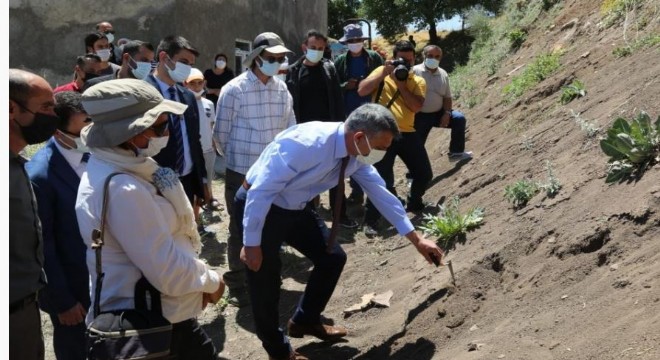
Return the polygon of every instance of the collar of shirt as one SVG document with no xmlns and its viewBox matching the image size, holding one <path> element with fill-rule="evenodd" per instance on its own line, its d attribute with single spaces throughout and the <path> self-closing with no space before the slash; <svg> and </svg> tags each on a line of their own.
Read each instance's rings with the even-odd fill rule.
<svg viewBox="0 0 660 360">
<path fill-rule="evenodd" d="M 345 133 L 345 128 L 344 123 L 338 123 L 337 135 L 335 141 L 335 158 L 341 159 L 342 158 L 348 156 L 346 144 Z"/>
<path fill-rule="evenodd" d="M 277 83 L 275 81 L 274 78 L 276 77 L 270 77 L 266 84 L 263 84 L 261 81 L 253 71 L 251 68 L 247 73 L 247 79 L 250 81 L 254 83 L 258 83 L 262 84 L 266 87 L 270 87 Z"/>
<path fill-rule="evenodd" d="M 72 168 L 75 169 L 79 167 L 82 159 L 83 153 L 66 148 L 62 146 L 59 142 L 55 140 L 53 142 L 62 155 Z"/>
<path fill-rule="evenodd" d="M 178 89 L 176 88 L 176 84 L 175 84 L 171 86 L 167 84 L 160 79 L 156 76 L 154 74 L 154 78 L 159 87 L 159 89 L 164 98 L 169 100 L 170 95 L 169 94 L 169 90 L 172 86 L 178 91 L 175 91 L 175 96 L 177 97 L 177 101 L 180 101 L 178 100 L 179 94 Z"/>
<path fill-rule="evenodd" d="M 439 66 L 437 69 L 436 67 L 436 71 L 433 71 L 429 70 L 423 63 L 415 66 L 416 67 L 418 68 L 420 72 L 426 73 L 431 75 L 432 76 L 440 76 Z"/>
</svg>

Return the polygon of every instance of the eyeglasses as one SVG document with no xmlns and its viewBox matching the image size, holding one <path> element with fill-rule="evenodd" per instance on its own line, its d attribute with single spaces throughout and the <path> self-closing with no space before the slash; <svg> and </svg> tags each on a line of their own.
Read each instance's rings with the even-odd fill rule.
<svg viewBox="0 0 660 360">
<path fill-rule="evenodd" d="M 260 59 L 265 62 L 271 63 L 271 64 L 276 62 L 281 64 L 282 63 L 284 62 L 286 58 L 285 56 L 281 57 L 278 57 L 268 56 L 265 58 L 261 56 L 259 56 Z"/>
<path fill-rule="evenodd" d="M 167 121 L 160 124 L 155 124 L 150 127 L 158 137 L 162 137 L 163 136 L 168 132 L 169 126 L 169 122 Z"/>
<path fill-rule="evenodd" d="M 113 30 L 108 30 L 103 33 L 105 34 L 115 34 L 115 31 Z"/>
<path fill-rule="evenodd" d="M 345 42 L 350 43 L 362 43 L 363 41 L 362 39 L 356 38 L 354 39 L 349 39 Z"/>
</svg>

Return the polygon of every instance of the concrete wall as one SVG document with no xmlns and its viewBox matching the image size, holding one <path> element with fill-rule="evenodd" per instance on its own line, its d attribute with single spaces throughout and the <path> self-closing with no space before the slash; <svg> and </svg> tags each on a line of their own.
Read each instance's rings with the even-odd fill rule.
<svg viewBox="0 0 660 360">
<path fill-rule="evenodd" d="M 174 34 L 183 36 L 201 51 L 196 66 L 202 70 L 211 67 L 215 52 L 227 53 L 232 69 L 235 42 L 237 38 L 252 41 L 257 34 L 266 31 L 272 31 L 280 35 L 289 48 L 297 52 L 298 57 L 301 53 L 300 45 L 307 30 L 313 28 L 327 32 L 327 0 L 118 0 L 112 1 L 80 0 L 9 0 L 9 40 L 10 44 L 9 67 L 24 67 L 42 75 L 54 86 L 70 81 L 76 57 L 84 53 L 84 38 L 87 33 L 94 30 L 94 25 L 102 20 L 111 22 L 116 32 L 115 39 L 125 38 L 151 41 L 155 47 L 163 36 Z"/>
</svg>

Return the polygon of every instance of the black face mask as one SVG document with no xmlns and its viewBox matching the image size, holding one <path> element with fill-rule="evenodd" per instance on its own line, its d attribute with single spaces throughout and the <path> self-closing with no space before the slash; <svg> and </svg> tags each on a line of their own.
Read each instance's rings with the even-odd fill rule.
<svg viewBox="0 0 660 360">
<path fill-rule="evenodd" d="M 61 120 L 58 116 L 51 115 L 38 112 L 33 112 L 26 108 L 18 102 L 16 102 L 20 107 L 34 115 L 34 120 L 30 125 L 24 126 L 20 124 L 14 119 L 14 120 L 19 127 L 24 140 L 30 145 L 44 142 L 54 134 L 60 124 Z"/>
<path fill-rule="evenodd" d="M 84 74 L 84 81 L 88 81 L 94 78 L 96 78 L 100 76 L 100 75 L 94 73 L 86 72 Z"/>
</svg>

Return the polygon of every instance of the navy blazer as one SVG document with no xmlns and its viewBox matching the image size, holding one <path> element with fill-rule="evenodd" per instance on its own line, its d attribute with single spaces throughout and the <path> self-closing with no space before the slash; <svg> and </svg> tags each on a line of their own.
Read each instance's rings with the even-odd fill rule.
<svg viewBox="0 0 660 360">
<path fill-rule="evenodd" d="M 183 114 L 185 123 L 193 167 L 192 174 L 194 174 L 196 187 L 192 192 L 201 198 L 204 198 L 204 188 L 203 179 L 206 178 L 206 171 L 200 137 L 200 124 L 197 103 L 193 93 L 179 84 L 174 85 L 177 89 L 179 100 L 189 106 Z M 174 169 L 176 164 L 176 143 L 174 137 L 170 135 L 167 146 L 152 158 L 157 161 L 160 166 L 167 167 Z M 145 80 L 156 88 L 160 93 L 160 87 L 153 75 L 149 75 Z M 170 94 L 163 94 L 164 98 L 168 99 Z"/>
<path fill-rule="evenodd" d="M 89 275 L 86 260 L 86 246 L 81 236 L 75 211 L 75 205 L 80 179 L 60 152 L 51 138 L 43 148 L 38 151 L 26 165 L 26 170 L 32 183 L 37 201 L 38 211 L 42 226 L 44 249 L 44 268 L 48 283 L 46 287 L 39 292 L 40 308 L 51 314 L 57 314 L 70 309 L 79 301 L 86 310 L 90 305 Z"/>
</svg>

